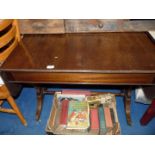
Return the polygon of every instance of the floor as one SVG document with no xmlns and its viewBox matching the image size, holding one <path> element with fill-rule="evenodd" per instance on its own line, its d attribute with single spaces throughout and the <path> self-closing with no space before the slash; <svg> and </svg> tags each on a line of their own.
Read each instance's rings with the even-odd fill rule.
<svg viewBox="0 0 155 155">
<path fill-rule="evenodd" d="M 35 122 L 36 101 L 36 93 L 34 88 L 28 87 L 24 87 L 20 95 L 16 100 L 17 103 L 24 116 L 27 121 L 28 125 L 27 127 L 23 126 L 19 120 L 16 115 L 13 115 L 4 113 L 0 113 L 0 135 L 46 135 L 46 134 L 45 130 L 47 121 L 49 116 L 52 104 L 52 100 L 53 96 L 49 95 L 46 95 L 44 99 L 44 103 L 41 118 L 38 122 L 36 120 Z M 126 119 L 124 109 L 123 98 L 121 97 L 117 97 L 117 110 L 120 123 L 121 127 L 121 134 L 124 135 L 154 135 L 155 133 L 155 119 L 154 119 L 146 126 L 141 126 L 139 121 L 142 116 L 147 108 L 149 106 L 147 105 L 133 102 L 135 101 L 134 91 L 132 91 L 132 97 L 131 112 L 132 122 L 133 120 L 132 126 L 128 126 L 126 122 Z M 90 87 L 85 89 L 100 91 L 107 91 L 107 87 L 106 89 L 96 88 L 95 88 Z M 108 91 L 113 92 L 119 92 L 119 90 L 115 89 L 108 89 Z M 58 90 L 61 88 L 54 88 L 54 90 Z M 5 103 L 6 105 L 7 107 L 7 103 Z"/>
</svg>

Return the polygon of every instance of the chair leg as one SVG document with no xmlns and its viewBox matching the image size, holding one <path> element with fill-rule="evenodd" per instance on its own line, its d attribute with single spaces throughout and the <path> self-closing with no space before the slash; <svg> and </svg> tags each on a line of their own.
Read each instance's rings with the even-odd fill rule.
<svg viewBox="0 0 155 155">
<path fill-rule="evenodd" d="M 0 100 L 0 107 L 3 103 L 3 100 Z"/>
<path fill-rule="evenodd" d="M 11 97 L 13 96 L 9 96 L 7 99 L 7 100 L 17 115 L 24 126 L 27 126 L 27 123 L 25 119 L 20 111 L 13 98 Z"/>
<path fill-rule="evenodd" d="M 140 121 L 141 125 L 146 125 L 151 121 L 154 116 L 155 118 L 155 99 L 154 99 L 151 104 L 142 117 Z"/>
</svg>

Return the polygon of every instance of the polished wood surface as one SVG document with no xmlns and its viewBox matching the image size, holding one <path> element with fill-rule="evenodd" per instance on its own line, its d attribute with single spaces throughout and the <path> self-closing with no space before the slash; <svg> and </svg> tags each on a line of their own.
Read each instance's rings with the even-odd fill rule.
<svg viewBox="0 0 155 155">
<path fill-rule="evenodd" d="M 19 40 L 20 42 L 20 37 L 17 20 L 0 20 L 0 62 L 1 64 L 4 63 L 4 62 L 13 51 L 13 49 L 17 46 L 18 42 Z M 22 123 L 23 123 L 26 127 L 27 123 L 25 119 L 19 109 L 14 99 L 10 90 L 13 90 L 13 94 L 15 95 L 17 94 L 19 90 L 16 84 L 14 88 L 8 89 L 9 87 L 6 86 L 13 86 L 13 84 L 11 85 L 9 85 L 7 81 L 5 81 L 5 84 L 0 83 L 0 112 L 10 113 L 12 114 L 16 114 L 19 118 Z M 8 108 L 2 107 L 2 103 L 3 104 L 6 99 L 11 107 L 12 108 Z"/>
<path fill-rule="evenodd" d="M 4 19 L 6 20 L 0 19 L 0 31 L 4 30 L 5 28 L 11 24 L 13 20 L 9 19 Z"/>
<path fill-rule="evenodd" d="M 113 32 L 109 33 L 84 33 L 50 34 L 28 34 L 24 35 L 22 40 L 1 67 L 2 74 L 6 81 L 14 83 L 41 84 L 89 84 L 112 85 L 150 85 L 155 84 L 155 43 L 147 33 L 143 32 Z M 129 91 L 125 91 L 125 107 L 128 124 L 131 124 L 130 111 L 130 96 Z M 38 120 L 41 112 L 43 96 L 41 88 L 38 88 L 37 94 L 38 98 L 38 103 L 36 119 Z"/>
<path fill-rule="evenodd" d="M 140 32 L 130 32 L 128 33 L 106 33 L 76 34 L 70 34 L 48 35 L 24 35 L 23 44 L 18 46 L 8 59 L 6 63 L 4 63 L 1 69 L 6 71 L 39 72 L 53 72 L 90 73 L 126 73 L 155 73 L 155 45 L 153 41 L 148 37 L 148 34 Z M 54 65 L 54 69 L 46 69 L 50 65 Z M 23 46 L 26 46 L 25 51 Z"/>
<path fill-rule="evenodd" d="M 37 83 L 56 84 L 91 84 L 110 85 L 147 85 L 154 84 L 155 82 L 155 74 L 111 74 L 91 73 L 66 73 L 68 72 L 63 73 L 59 72 L 60 73 L 48 72 L 16 72 L 12 71 L 10 76 L 7 78 L 10 82 L 23 83 L 32 83 L 30 84 Z M 8 74 L 9 75 L 9 71 Z"/>
<path fill-rule="evenodd" d="M 17 45 L 17 44 L 20 40 L 20 36 L 18 27 L 18 23 L 17 20 L 1 20 L 0 23 L 0 63 L 3 63 L 6 59 L 11 53 Z"/>
<path fill-rule="evenodd" d="M 11 19 L 4 19 L 2 20 L 1 18 L 0 23 L 0 64 L 2 64 L 13 51 L 16 46 L 17 46 L 18 42 L 20 42 L 21 39 L 19 30 L 18 21 L 14 19 L 15 20 Z M 17 97 L 18 96 L 20 91 L 21 91 L 21 85 L 11 84 L 6 81 L 5 80 L 5 85 L 6 85 L 10 92 L 13 97 Z"/>
</svg>

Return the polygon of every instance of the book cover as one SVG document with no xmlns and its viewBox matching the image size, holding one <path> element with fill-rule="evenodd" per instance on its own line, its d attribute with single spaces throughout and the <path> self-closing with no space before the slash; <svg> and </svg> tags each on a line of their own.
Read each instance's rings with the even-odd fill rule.
<svg viewBox="0 0 155 155">
<path fill-rule="evenodd" d="M 58 105 L 61 105 L 62 100 L 67 99 L 70 101 L 78 101 L 78 102 L 86 100 L 85 99 L 85 95 L 81 95 L 69 94 L 57 94 L 57 99 Z"/>
<path fill-rule="evenodd" d="M 87 129 L 89 126 L 89 107 L 87 103 L 88 102 L 80 101 L 81 102 L 77 101 L 70 101 L 69 103 L 68 114 L 67 125 L 67 129 Z"/>
</svg>

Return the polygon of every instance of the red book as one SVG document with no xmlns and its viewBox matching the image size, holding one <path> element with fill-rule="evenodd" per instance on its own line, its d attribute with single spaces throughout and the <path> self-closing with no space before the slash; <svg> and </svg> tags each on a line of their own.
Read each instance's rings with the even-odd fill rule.
<svg viewBox="0 0 155 155">
<path fill-rule="evenodd" d="M 106 126 L 108 128 L 112 128 L 113 126 L 111 115 L 109 107 L 104 107 L 104 112 L 105 116 Z"/>
<path fill-rule="evenodd" d="M 67 123 L 68 112 L 69 100 L 67 99 L 65 99 L 61 101 L 61 107 L 60 118 L 59 123 L 62 125 L 66 125 Z"/>
<path fill-rule="evenodd" d="M 92 108 L 91 110 L 90 108 L 90 113 L 91 127 L 90 125 L 91 129 L 91 131 L 94 130 L 92 131 L 96 130 L 96 132 L 99 132 L 99 122 L 98 109 L 96 108 Z"/>
<path fill-rule="evenodd" d="M 82 90 L 71 90 L 67 89 L 69 90 L 65 89 L 67 90 L 62 90 L 62 94 L 66 94 L 79 95 L 84 95 L 88 96 L 92 94 L 91 93 L 90 91 Z"/>
</svg>

